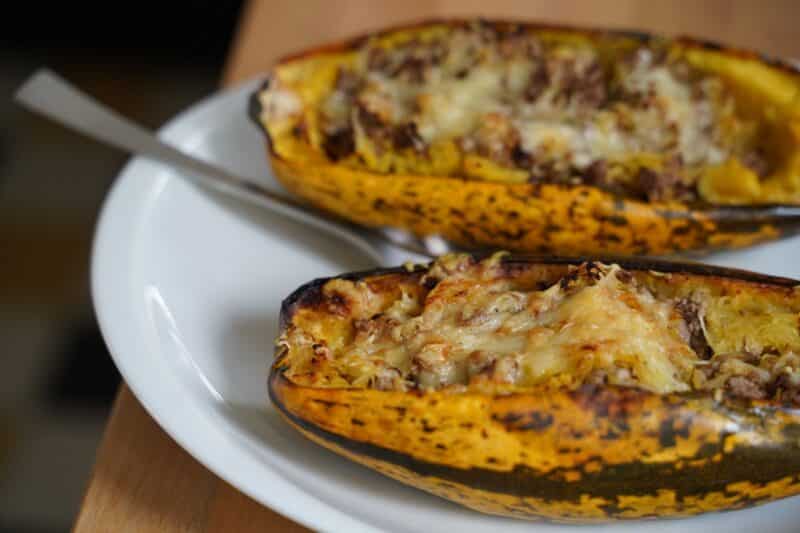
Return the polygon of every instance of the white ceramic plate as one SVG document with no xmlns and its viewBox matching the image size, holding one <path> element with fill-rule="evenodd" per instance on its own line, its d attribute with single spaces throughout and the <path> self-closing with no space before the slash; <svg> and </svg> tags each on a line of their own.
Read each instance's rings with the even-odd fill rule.
<svg viewBox="0 0 800 533">
<path fill-rule="evenodd" d="M 541 524 L 484 516 L 415 490 L 345 460 L 309 442 L 284 423 L 268 403 L 265 381 L 273 350 L 280 301 L 296 287 L 312 278 L 374 266 L 372 258 L 281 218 L 221 201 L 185 183 L 173 170 L 137 158 L 125 168 L 105 203 L 97 230 L 92 267 L 93 296 L 103 335 L 124 378 L 148 411 L 175 440 L 212 471 L 258 501 L 309 527 L 333 532 L 446 530 L 462 532 L 519 531 L 586 531 L 585 527 Z M 176 118 L 162 130 L 163 137 L 186 150 L 273 184 L 264 157 L 262 136 L 245 117 L 246 98 L 254 83 L 210 98 Z M 682 520 L 599 525 L 598 530 L 631 532 L 740 531 L 797 531 L 800 527 L 800 499 L 790 499 L 754 509 Z M 800 275 L 800 242 L 796 238 L 749 251 L 713 256 L 710 262 L 790 276 Z M 400 263 L 404 255 L 396 253 L 384 262 Z"/>
</svg>

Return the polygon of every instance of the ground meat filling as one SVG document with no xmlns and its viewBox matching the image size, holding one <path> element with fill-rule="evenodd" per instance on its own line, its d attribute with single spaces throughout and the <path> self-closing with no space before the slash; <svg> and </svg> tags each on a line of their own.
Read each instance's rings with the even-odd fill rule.
<svg viewBox="0 0 800 533">
<path fill-rule="evenodd" d="M 689 298 L 682 298 L 676 302 L 675 307 L 683 318 L 686 330 L 682 333 L 692 348 L 704 361 L 698 367 L 693 377 L 695 388 L 708 390 L 721 391 L 731 397 L 747 400 L 761 400 L 772 398 L 789 404 L 800 405 L 800 374 L 794 373 L 800 363 L 800 358 L 791 352 L 783 356 L 767 351 L 755 353 L 745 351 L 729 353 L 715 353 L 706 338 L 703 305 Z"/>
<path fill-rule="evenodd" d="M 419 279 L 416 297 L 402 289 L 397 299 L 362 318 L 352 319 L 350 340 L 329 342 L 298 330 L 290 330 L 290 346 L 308 345 L 309 368 L 312 373 L 331 364 L 346 382 L 337 384 L 383 390 L 464 390 L 470 387 L 578 387 L 586 383 L 641 388 L 662 394 L 701 391 L 741 400 L 773 399 L 800 406 L 800 358 L 793 350 L 797 338 L 778 350 L 762 337 L 755 337 L 736 350 L 713 347 L 732 346 L 729 338 L 717 338 L 719 315 L 710 315 L 716 304 L 706 292 L 676 295 L 654 288 L 638 273 L 592 261 L 572 268 L 556 282 L 520 287 L 498 262 L 489 259 L 478 262 L 467 256 L 444 256 Z M 367 283 L 337 280 L 329 284 L 323 304 L 343 317 L 378 301 Z"/>
<path fill-rule="evenodd" d="M 596 186 L 618 195 L 654 202 L 698 200 L 697 184 L 704 169 L 734 158 L 761 178 L 772 170 L 762 151 L 755 148 L 756 130 L 736 115 L 734 99 L 719 79 L 702 75 L 657 43 L 622 52 L 607 44 L 603 46 L 549 40 L 518 26 L 477 23 L 427 37 L 419 37 L 387 46 L 373 40 L 362 44 L 353 63 L 339 68 L 332 93 L 321 103 L 322 149 L 332 161 L 345 160 L 387 173 L 395 166 L 375 159 L 391 151 L 419 158 L 420 171 L 481 178 L 471 174 L 470 167 L 430 167 L 423 159 L 437 157 L 435 148 L 453 141 L 462 158 L 475 153 L 510 171 L 527 173 L 530 182 Z M 401 168 L 413 170 L 416 159 Z"/>
<path fill-rule="evenodd" d="M 345 127 L 328 134 L 325 138 L 323 148 L 328 158 L 334 161 L 346 158 L 354 152 L 355 146 L 353 130 Z"/>
<path fill-rule="evenodd" d="M 686 329 L 684 336 L 693 350 L 703 359 L 709 359 L 712 354 L 712 350 L 707 341 L 705 334 L 703 320 L 703 311 L 701 305 L 697 302 L 687 298 L 682 298 L 675 305 L 676 309 L 680 314 L 684 321 Z"/>
</svg>

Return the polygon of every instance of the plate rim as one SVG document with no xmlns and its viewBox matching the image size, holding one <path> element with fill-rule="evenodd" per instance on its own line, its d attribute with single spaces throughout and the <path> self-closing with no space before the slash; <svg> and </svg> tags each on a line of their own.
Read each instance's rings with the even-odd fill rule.
<svg viewBox="0 0 800 533">
<path fill-rule="evenodd" d="M 120 170 L 102 203 L 95 226 L 91 249 L 89 276 L 91 299 L 102 337 L 116 366 L 132 393 L 163 431 L 196 460 L 215 475 L 264 506 L 290 519 L 315 530 L 379 531 L 375 526 L 355 516 L 348 515 L 289 480 L 263 461 L 247 455 L 247 460 L 258 461 L 261 466 L 272 473 L 271 483 L 279 486 L 269 494 L 258 490 L 242 475 L 225 468 L 221 460 L 204 451 L 205 446 L 192 441 L 187 429 L 162 410 L 158 396 L 140 380 L 128 354 L 136 349 L 131 346 L 121 347 L 120 336 L 112 308 L 120 305 L 120 298 L 125 292 L 132 296 L 131 283 L 135 269 L 132 261 L 128 261 L 127 270 L 122 272 L 110 267 L 119 265 L 127 244 L 128 256 L 135 257 L 135 235 L 148 208 L 158 197 L 157 189 L 177 177 L 165 175 L 171 170 L 165 166 L 158 170 L 147 170 L 146 164 L 160 165 L 140 156 L 133 156 Z M 157 130 L 157 137 L 179 146 L 187 138 L 192 122 L 202 122 L 205 115 L 215 107 L 239 99 L 256 88 L 261 79 L 254 78 L 210 94 L 179 112 Z M 119 213 L 126 209 L 140 216 L 121 221 Z M 209 418 L 193 413 L 191 420 L 201 419 L 213 427 Z M 120 287 L 113 293 L 108 291 L 114 279 Z M 118 239 L 121 230 L 127 233 L 131 240 Z M 130 193 L 138 193 L 137 201 L 131 202 Z M 291 500 L 285 497 L 286 492 L 293 493 Z M 239 450 L 238 446 L 229 445 L 231 450 Z M 119 283 L 120 278 L 127 283 Z"/>
</svg>

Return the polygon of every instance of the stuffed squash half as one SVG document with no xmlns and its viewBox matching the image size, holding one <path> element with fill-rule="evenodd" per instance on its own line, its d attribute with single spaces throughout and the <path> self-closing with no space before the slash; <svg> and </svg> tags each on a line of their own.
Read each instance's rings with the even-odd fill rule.
<svg viewBox="0 0 800 533">
<path fill-rule="evenodd" d="M 520 23 L 452 21 L 422 24 L 385 31 L 281 60 L 251 100 L 251 115 L 267 134 L 271 164 L 278 178 L 289 190 L 318 207 L 365 226 L 400 226 L 421 235 L 437 234 L 467 246 L 490 246 L 545 253 L 661 254 L 683 250 L 746 246 L 796 230 L 799 225 L 800 181 L 800 76 L 792 67 L 749 53 L 685 39 L 671 40 L 642 34 L 546 27 Z"/>
<path fill-rule="evenodd" d="M 793 280 L 704 266 L 634 260 L 601 263 L 498 255 L 480 260 L 468 255 L 447 255 L 428 265 L 360 273 L 313 281 L 297 290 L 284 302 L 276 357 L 269 379 L 269 395 L 286 420 L 312 441 L 393 478 L 482 512 L 516 517 L 586 522 L 632 518 L 681 516 L 753 505 L 800 492 L 800 295 Z"/>
</svg>

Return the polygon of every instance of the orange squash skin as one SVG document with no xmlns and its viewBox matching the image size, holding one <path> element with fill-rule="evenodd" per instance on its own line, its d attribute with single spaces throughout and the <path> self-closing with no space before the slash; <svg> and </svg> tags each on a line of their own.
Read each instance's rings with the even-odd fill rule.
<svg viewBox="0 0 800 533">
<path fill-rule="evenodd" d="M 390 226 L 404 228 L 418 235 L 438 235 L 467 248 L 490 247 L 545 254 L 568 254 L 661 255 L 679 252 L 738 248 L 794 234 L 800 229 L 800 207 L 793 205 L 690 205 L 678 202 L 653 203 L 635 199 L 619 197 L 592 186 L 537 185 L 474 180 L 448 176 L 385 174 L 349 167 L 329 161 L 309 146 L 307 156 L 284 157 L 276 151 L 274 142 L 267 131 L 267 154 L 275 176 L 291 192 L 315 207 L 361 225 L 372 227 Z M 684 47 L 723 53 L 733 61 L 756 60 L 788 76 L 797 76 L 797 71 L 787 64 L 762 57 L 752 52 L 722 47 L 716 44 L 683 38 L 674 42 Z M 322 54 L 344 53 L 358 47 L 368 36 L 364 36 L 311 50 L 283 59 L 277 66 Z M 529 28 L 575 32 L 594 38 L 610 35 L 620 35 L 645 42 L 657 37 L 645 34 L 522 24 Z M 264 129 L 258 97 L 259 90 L 251 101 L 250 115 Z M 427 21 L 373 34 L 379 36 L 400 30 L 411 30 L 441 21 Z M 800 148 L 800 122 L 799 118 L 796 127 L 786 127 Z M 502 27 L 513 23 L 495 21 L 489 23 Z M 466 21 L 452 20 L 444 24 L 463 25 Z M 298 129 L 293 134 L 300 140 L 305 133 Z"/>
<path fill-rule="evenodd" d="M 484 513 L 534 520 L 587 523 L 613 520 L 688 516 L 706 512 L 744 508 L 800 493 L 800 416 L 796 409 L 767 401 L 736 401 L 699 393 L 660 395 L 637 389 L 589 384 L 576 390 L 503 394 L 380 391 L 371 389 L 319 388 L 298 385 L 285 376 L 287 348 L 280 346 L 268 380 L 269 397 L 286 420 L 306 437 L 339 454 L 404 483 Z M 322 279 L 301 288 L 284 303 L 281 318 L 284 329 L 298 309 L 314 304 Z M 674 270 L 709 276 L 741 276 L 741 272 L 685 265 Z M 751 278 L 771 290 L 793 291 L 794 281 L 776 278 Z M 639 262 L 639 270 L 666 270 L 663 263 Z M 363 279 L 368 273 L 348 275 L 346 279 Z"/>
<path fill-rule="evenodd" d="M 406 228 L 418 235 L 440 235 L 464 247 L 493 247 L 546 254 L 559 252 L 571 254 L 660 255 L 681 251 L 744 247 L 781 236 L 782 222 L 765 213 L 748 213 L 742 222 L 735 215 L 737 208 L 719 208 L 710 212 L 695 210 L 679 203 L 657 204 L 618 198 L 595 187 L 497 183 L 438 176 L 383 175 L 350 169 L 330 164 L 317 165 L 285 160 L 271 153 L 270 159 L 275 175 L 290 192 L 309 201 L 316 207 L 362 225 L 373 227 L 389 226 Z"/>
</svg>

